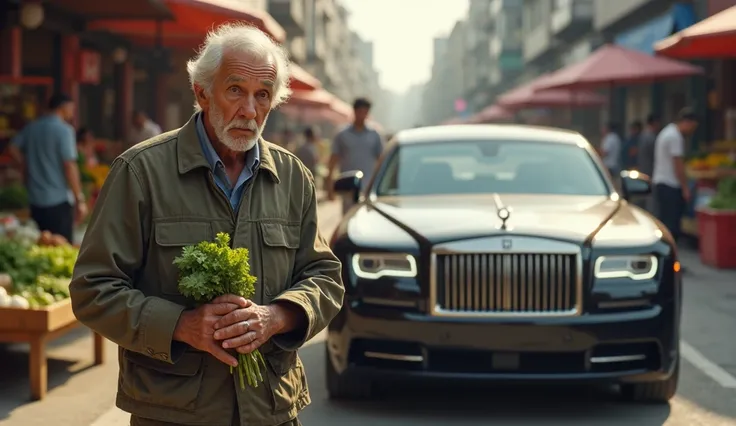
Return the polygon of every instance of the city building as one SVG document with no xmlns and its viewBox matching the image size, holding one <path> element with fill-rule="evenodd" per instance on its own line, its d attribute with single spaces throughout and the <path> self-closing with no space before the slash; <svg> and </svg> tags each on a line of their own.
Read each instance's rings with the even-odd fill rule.
<svg viewBox="0 0 736 426">
<path fill-rule="evenodd" d="M 466 94 L 466 90 L 469 86 L 466 82 L 468 74 L 473 74 L 476 70 L 470 70 L 466 65 L 466 54 L 468 43 L 467 33 L 469 24 L 465 21 L 458 21 L 447 38 L 435 39 L 433 66 L 430 79 L 424 86 L 422 97 L 422 119 L 427 124 L 436 124 L 460 116 L 469 116 L 467 102 L 464 98 Z"/>
</svg>

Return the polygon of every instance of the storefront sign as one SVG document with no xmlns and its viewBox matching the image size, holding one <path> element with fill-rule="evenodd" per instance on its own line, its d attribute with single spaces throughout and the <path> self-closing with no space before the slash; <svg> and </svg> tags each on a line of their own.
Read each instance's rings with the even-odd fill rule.
<svg viewBox="0 0 736 426">
<path fill-rule="evenodd" d="M 101 77 L 101 57 L 99 53 L 91 50 L 81 50 L 79 54 L 79 83 L 86 84 L 91 84 L 95 85 L 100 83 Z"/>
</svg>

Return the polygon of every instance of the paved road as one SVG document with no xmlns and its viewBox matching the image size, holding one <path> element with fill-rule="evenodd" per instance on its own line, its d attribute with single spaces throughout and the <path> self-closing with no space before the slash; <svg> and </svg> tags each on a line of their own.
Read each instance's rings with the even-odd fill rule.
<svg viewBox="0 0 736 426">
<path fill-rule="evenodd" d="M 592 388 L 473 388 L 442 385 L 420 388 L 394 387 L 377 401 L 368 403 L 334 403 L 327 400 L 323 380 L 324 366 L 322 334 L 301 351 L 308 372 L 313 404 L 303 412 L 302 421 L 306 426 L 369 425 L 393 426 L 432 425 L 566 425 L 705 426 L 736 425 L 736 336 L 736 274 L 711 270 L 700 265 L 693 253 L 683 252 L 684 263 L 689 267 L 683 329 L 685 361 L 682 366 L 680 392 L 669 406 L 650 406 L 619 403 L 611 390 Z M 127 417 L 112 407 L 116 382 L 117 365 L 114 359 L 114 345 L 108 344 L 109 361 L 105 366 L 89 368 L 92 358 L 91 340 L 87 332 L 81 332 L 52 347 L 50 377 L 52 388 L 46 401 L 27 404 L 28 384 L 25 376 L 27 358 L 23 348 L 0 349 L 0 426 L 29 426 L 53 424 L 57 426 L 125 426 Z M 333 228 L 340 212 L 336 205 L 325 204 L 320 213 L 325 231 Z"/>
</svg>

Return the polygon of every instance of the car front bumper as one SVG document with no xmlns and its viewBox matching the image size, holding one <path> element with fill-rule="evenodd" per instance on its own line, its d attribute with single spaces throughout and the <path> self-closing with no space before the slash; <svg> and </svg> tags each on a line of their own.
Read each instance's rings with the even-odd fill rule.
<svg viewBox="0 0 736 426">
<path fill-rule="evenodd" d="M 329 360 L 338 373 L 374 378 L 428 378 L 500 381 L 587 381 L 646 382 L 664 380 L 674 372 L 678 355 L 678 316 L 676 304 L 672 302 L 635 311 L 562 318 L 512 319 L 452 319 L 435 317 L 388 308 L 356 304 L 346 305 L 330 326 L 327 342 Z"/>
</svg>

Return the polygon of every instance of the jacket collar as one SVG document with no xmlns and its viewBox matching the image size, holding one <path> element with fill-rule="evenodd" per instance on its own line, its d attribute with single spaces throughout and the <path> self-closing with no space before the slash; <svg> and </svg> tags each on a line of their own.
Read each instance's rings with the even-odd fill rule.
<svg viewBox="0 0 736 426">
<path fill-rule="evenodd" d="M 180 174 L 185 174 L 197 168 L 211 168 L 202 150 L 201 144 L 198 137 L 196 127 L 196 114 L 194 114 L 184 126 L 178 130 L 177 137 L 177 155 L 178 169 Z M 280 181 L 273 157 L 266 141 L 261 138 L 258 142 L 260 153 L 260 161 L 258 167 L 267 171 L 277 184 Z"/>
</svg>

